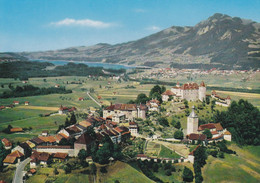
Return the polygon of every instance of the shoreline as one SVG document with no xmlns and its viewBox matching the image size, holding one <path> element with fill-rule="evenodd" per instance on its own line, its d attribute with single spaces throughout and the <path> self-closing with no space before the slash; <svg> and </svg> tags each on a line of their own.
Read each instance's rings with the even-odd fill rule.
<svg viewBox="0 0 260 183">
<path fill-rule="evenodd" d="M 62 60 L 50 60 L 34 59 L 29 59 L 29 61 L 40 61 L 45 62 L 43 61 L 48 62 L 65 62 L 70 63 L 68 62 L 77 63 L 82 63 L 88 65 L 87 63 L 93 64 L 97 63 L 95 64 L 105 64 L 113 66 L 119 65 L 117 66 L 123 66 L 129 69 L 139 68 L 150 69 L 152 68 L 147 66 L 133 65 L 127 65 L 118 63 L 114 64 L 112 63 L 96 62 L 82 61 Z M 91 66 L 94 67 L 96 66 Z"/>
</svg>

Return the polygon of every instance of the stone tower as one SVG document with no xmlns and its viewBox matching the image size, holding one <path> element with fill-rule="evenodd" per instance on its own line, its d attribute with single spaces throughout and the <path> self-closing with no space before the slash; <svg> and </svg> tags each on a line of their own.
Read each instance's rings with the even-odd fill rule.
<svg viewBox="0 0 260 183">
<path fill-rule="evenodd" d="M 199 87 L 199 100 L 201 101 L 206 100 L 206 87 L 204 82 L 202 81 Z"/>
<path fill-rule="evenodd" d="M 194 109 L 194 105 L 192 108 L 192 112 L 190 114 L 187 119 L 187 135 L 193 133 L 197 133 L 198 129 L 198 117 L 195 113 Z"/>
</svg>

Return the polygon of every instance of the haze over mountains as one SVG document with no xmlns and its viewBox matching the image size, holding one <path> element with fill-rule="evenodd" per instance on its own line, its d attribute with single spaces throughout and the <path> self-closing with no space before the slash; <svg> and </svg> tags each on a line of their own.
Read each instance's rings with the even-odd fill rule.
<svg viewBox="0 0 260 183">
<path fill-rule="evenodd" d="M 32 59 L 57 60 L 64 60 L 85 61 L 98 62 L 117 63 L 131 65 L 161 66 L 168 67 L 174 63 L 178 65 L 187 64 L 192 64 L 198 67 L 205 64 L 209 64 L 221 68 L 229 67 L 230 68 L 241 68 L 245 69 L 256 68 L 260 68 L 260 23 L 252 21 L 217 13 L 192 27 L 184 27 L 174 26 L 138 40 L 125 43 L 113 45 L 102 43 L 92 46 L 73 47 L 61 50 L 37 52 L 27 52 L 17 53 L 22 56 Z"/>
</svg>

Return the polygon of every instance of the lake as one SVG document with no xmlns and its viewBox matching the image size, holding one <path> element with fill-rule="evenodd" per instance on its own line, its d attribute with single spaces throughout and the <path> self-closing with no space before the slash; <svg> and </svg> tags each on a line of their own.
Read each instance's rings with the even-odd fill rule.
<svg viewBox="0 0 260 183">
<path fill-rule="evenodd" d="M 136 67 L 132 66 L 129 66 L 117 64 L 103 63 L 97 62 L 93 62 L 77 61 L 68 61 L 56 60 L 52 61 L 46 60 L 30 60 L 32 61 L 43 62 L 47 62 L 51 63 L 55 65 L 64 65 L 70 62 L 77 63 L 82 63 L 88 65 L 90 67 L 102 67 L 106 69 L 131 69 Z"/>
</svg>

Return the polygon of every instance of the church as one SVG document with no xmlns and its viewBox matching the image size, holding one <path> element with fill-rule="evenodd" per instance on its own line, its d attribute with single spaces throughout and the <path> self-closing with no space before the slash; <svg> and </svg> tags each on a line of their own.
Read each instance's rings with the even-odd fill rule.
<svg viewBox="0 0 260 183">
<path fill-rule="evenodd" d="M 220 123 L 212 123 L 204 124 L 199 126 L 199 120 L 197 115 L 196 115 L 194 106 L 192 107 L 192 111 L 190 114 L 187 118 L 187 131 L 186 136 L 187 134 L 187 139 L 190 141 L 195 140 L 193 141 L 202 140 L 206 140 L 205 134 L 204 136 L 203 132 L 207 129 L 209 129 L 212 135 L 212 138 L 208 139 L 206 139 L 210 142 L 215 141 L 221 141 L 224 139 L 228 141 L 231 141 L 231 133 L 225 129 L 224 129 Z"/>
</svg>

